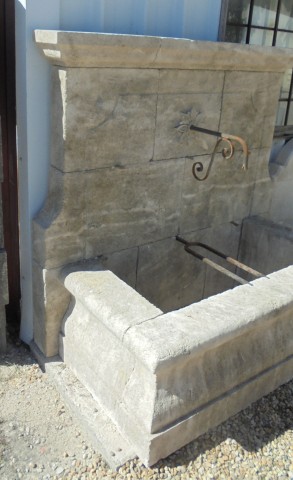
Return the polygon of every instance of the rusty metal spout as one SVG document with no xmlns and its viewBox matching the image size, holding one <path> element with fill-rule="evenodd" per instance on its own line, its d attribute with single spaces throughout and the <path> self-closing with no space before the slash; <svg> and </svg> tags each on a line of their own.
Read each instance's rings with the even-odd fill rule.
<svg viewBox="0 0 293 480">
<path fill-rule="evenodd" d="M 249 152 L 248 146 L 245 140 L 238 136 L 220 132 L 198 127 L 194 125 L 190 125 L 189 128 L 190 130 L 218 137 L 214 150 L 212 154 L 211 160 L 206 173 L 203 177 L 198 177 L 197 172 L 203 172 L 203 164 L 200 162 L 195 162 L 192 169 L 193 174 L 196 179 L 200 181 L 207 179 L 211 169 L 217 149 L 219 145 L 222 141 L 227 143 L 229 146 L 222 149 L 222 154 L 224 158 L 229 159 L 233 157 L 235 150 L 235 146 L 233 142 L 238 142 L 241 146 L 244 156 L 244 160 L 242 166 L 242 168 L 245 172 L 248 168 L 248 164 Z"/>
<path fill-rule="evenodd" d="M 224 133 L 221 134 L 221 139 L 230 141 L 233 140 L 237 142 L 241 145 L 243 153 L 244 153 L 245 159 L 243 163 L 242 168 L 243 170 L 247 170 L 248 168 L 248 159 L 250 152 L 248 148 L 248 146 L 245 140 L 238 136 L 233 135 Z"/>
</svg>

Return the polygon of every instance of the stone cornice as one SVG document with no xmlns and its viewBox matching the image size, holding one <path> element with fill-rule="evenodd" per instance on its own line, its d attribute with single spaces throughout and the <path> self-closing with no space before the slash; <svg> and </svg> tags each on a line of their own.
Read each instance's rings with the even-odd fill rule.
<svg viewBox="0 0 293 480">
<path fill-rule="evenodd" d="M 198 69 L 258 71 L 282 72 L 293 66 L 293 50 L 273 47 L 265 47 L 217 42 L 198 41 L 183 39 L 156 37 L 98 33 L 70 32 L 50 30 L 34 30 L 35 41 L 46 57 L 52 64 L 65 67 L 85 67 L 92 68 L 97 67 L 175 69 Z"/>
</svg>

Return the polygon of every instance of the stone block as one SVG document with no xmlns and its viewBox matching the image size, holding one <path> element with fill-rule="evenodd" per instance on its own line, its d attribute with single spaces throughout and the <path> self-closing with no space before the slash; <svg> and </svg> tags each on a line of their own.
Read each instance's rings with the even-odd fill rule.
<svg viewBox="0 0 293 480">
<path fill-rule="evenodd" d="M 178 229 L 181 187 L 181 180 L 184 168 L 184 160 L 182 161 L 154 162 L 145 165 L 122 168 L 105 169 L 98 171 L 85 173 L 86 191 L 86 257 L 91 258 L 98 255 L 121 250 L 169 237 L 176 234 Z"/>
<path fill-rule="evenodd" d="M 291 286 L 293 267 L 272 275 L 269 280 L 265 278 L 254 281 L 252 285 L 245 285 L 182 309 L 132 327 L 125 336 L 125 345 L 149 366 L 150 370 L 157 373 L 158 402 L 153 421 L 152 433 L 161 430 L 189 413 L 257 375 L 291 355 L 293 345 L 290 333 L 293 321 L 292 314 L 293 303 Z M 282 276 L 284 281 L 281 290 L 278 280 L 282 281 Z"/>
<path fill-rule="evenodd" d="M 123 282 L 110 271 L 90 272 L 86 271 L 78 271 L 67 275 L 64 284 L 74 297 L 83 299 L 83 303 L 89 311 L 93 313 L 97 318 L 101 322 L 121 340 L 122 340 L 126 332 L 131 326 L 157 316 L 161 314 L 162 312 L 129 286 Z M 111 300 L 115 294 L 115 303 Z M 107 309 L 104 308 L 107 304 Z M 66 329 L 64 333 L 66 336 Z"/>
<path fill-rule="evenodd" d="M 58 336 L 61 329 L 62 320 L 67 309 L 70 299 L 68 292 L 63 285 L 63 278 L 70 273 L 77 271 L 98 271 L 111 269 L 120 278 L 128 284 L 134 287 L 136 282 L 137 248 L 121 251 L 112 254 L 102 255 L 94 259 L 81 261 L 67 265 L 68 266 L 52 269 L 44 269 L 34 261 L 33 266 L 33 286 L 34 308 L 34 339 L 39 348 L 45 356 L 50 357 L 58 354 Z"/>
<path fill-rule="evenodd" d="M 65 174 L 59 171 L 55 168 L 51 166 L 49 192 L 45 205 L 34 220 L 33 225 L 34 260 L 45 268 L 53 268 L 85 258 L 85 200 L 85 192 L 86 188 L 83 174 L 79 172 Z"/>
<path fill-rule="evenodd" d="M 135 292 L 109 272 L 76 272 L 66 276 L 65 283 L 73 296 L 73 301 L 65 319 L 63 333 L 60 339 L 62 356 L 64 360 L 102 405 L 112 420 L 117 424 L 145 465 L 151 465 L 219 423 L 292 377 L 292 321 L 293 299 L 292 294 L 293 266 L 271 275 L 179 310 L 163 315 Z"/>
<path fill-rule="evenodd" d="M 59 269 L 52 269 L 50 270 L 44 269 L 35 262 L 33 262 L 33 289 L 34 311 L 34 341 L 46 357 L 50 357 L 58 354 L 58 337 L 61 327 L 61 323 L 68 306 L 70 299 L 69 293 L 59 279 Z"/>
<path fill-rule="evenodd" d="M 255 183 L 253 192 L 253 196 L 251 208 L 250 215 L 255 215 L 268 214 L 270 210 L 274 185 L 269 173 L 269 163 L 270 149 L 261 149 L 259 152 L 258 163 L 256 172 Z"/>
<path fill-rule="evenodd" d="M 289 359 L 269 370 L 234 389 L 226 395 L 215 399 L 211 403 L 196 411 L 182 421 L 159 433 L 152 436 L 152 442 L 150 447 L 148 453 L 142 452 L 140 457 L 145 465 L 152 465 L 160 459 L 168 456 L 170 451 L 175 451 L 216 426 L 245 408 L 263 396 L 268 394 L 279 386 L 289 381 L 292 377 L 293 359 Z"/>
<path fill-rule="evenodd" d="M 192 174 L 192 167 L 195 162 L 201 162 L 203 166 L 203 172 L 206 172 L 210 161 L 210 155 L 197 157 L 186 160 L 182 190 L 180 224 L 180 232 L 187 232 L 215 226 L 233 221 L 238 221 L 245 217 L 249 214 L 252 195 L 258 155 L 258 151 L 252 151 L 250 157 L 248 170 L 244 172 L 241 168 L 243 160 L 243 153 L 236 151 L 232 160 L 223 158 L 221 154 L 216 154 L 209 176 L 206 180 L 201 182 L 195 179 Z"/>
<path fill-rule="evenodd" d="M 290 49 L 249 45 L 232 44 L 220 42 L 202 42 L 197 40 L 118 34 L 109 35 L 104 33 L 82 32 L 69 32 L 49 30 L 35 30 L 35 40 L 39 47 L 50 62 L 55 65 L 92 68 L 97 67 L 144 68 L 189 69 L 210 70 L 212 65 L 213 70 L 227 70 L 258 71 L 267 71 L 284 72 L 292 61 L 293 55 Z"/>
<path fill-rule="evenodd" d="M 135 288 L 138 251 L 137 246 L 135 248 L 98 256 L 97 257 L 69 264 L 60 269 L 59 277 L 61 281 L 64 281 L 65 277 L 71 273 L 79 271 L 83 271 L 85 272 L 90 271 L 92 272 L 105 270 L 109 270 L 115 274 L 119 278 L 132 287 Z"/>
<path fill-rule="evenodd" d="M 174 237 L 169 239 L 163 240 L 139 247 L 137 278 L 136 288 L 138 292 L 165 312 L 177 309 L 195 302 L 201 300 L 203 295 L 205 272 L 205 266 L 185 252 L 183 247 Z"/>
<path fill-rule="evenodd" d="M 293 194 L 292 183 L 293 185 L 293 141 L 291 140 L 283 145 L 273 163 L 271 163 L 271 167 L 275 167 L 275 172 L 273 175 L 273 189 L 271 206 L 270 211 L 270 218 L 277 223 L 280 223 L 288 226 L 293 227 L 293 214 L 292 210 Z"/>
<path fill-rule="evenodd" d="M 138 442 L 144 432 L 151 422 L 152 416 L 152 408 L 147 408 L 155 402 L 153 397 L 155 376 L 136 360 L 133 355 L 112 332 L 103 323 L 97 322 L 93 314 L 85 309 L 81 302 L 77 301 L 75 308 L 65 321 L 65 336 L 60 336 L 60 351 L 61 357 L 86 387 L 92 395 L 99 400 L 111 419 L 121 418 L 121 429 L 129 429 L 133 438 Z M 92 356 L 95 351 L 96 361 L 92 363 Z M 97 352 L 97 332 L 99 338 L 98 342 L 99 348 Z M 144 418 L 142 425 L 140 420 Z"/>
<path fill-rule="evenodd" d="M 6 253 L 4 249 L 0 249 L 0 305 L 5 305 L 9 303 L 8 287 L 7 258 Z"/>
<path fill-rule="evenodd" d="M 250 265 L 257 270 L 265 274 L 268 274 L 293 264 L 293 231 L 291 227 L 284 226 L 273 222 L 260 216 L 257 216 L 244 219 L 240 245 L 239 257 L 240 261 Z"/>
<path fill-rule="evenodd" d="M 159 70 L 159 95 L 172 94 L 182 94 L 183 91 L 186 94 L 221 94 L 223 89 L 224 79 L 224 72 L 207 70 L 163 70 Z"/>
<path fill-rule="evenodd" d="M 65 285 L 74 297 L 74 305 L 69 310 L 64 319 L 60 350 L 62 358 L 73 370 L 94 396 L 102 399 L 102 403 L 106 410 L 111 412 L 111 417 L 118 418 L 121 414 L 121 420 L 125 429 L 128 424 L 135 437 L 140 438 L 141 431 L 150 426 L 152 414 L 148 406 L 154 402 L 153 396 L 155 377 L 144 365 L 136 361 L 131 351 L 123 346 L 123 340 L 126 333 L 132 326 L 160 315 L 161 311 L 152 305 L 131 288 L 116 277 L 111 271 L 101 272 L 77 272 L 69 274 L 65 279 Z M 92 364 L 92 356 L 95 351 L 96 357 L 95 365 Z M 143 426 L 138 422 L 144 415 Z M 133 401 L 134 391 L 136 396 L 135 405 Z M 97 351 L 97 333 L 99 338 Z M 92 382 L 93 375 L 97 382 Z M 138 421 L 133 422 L 136 417 Z"/>
<path fill-rule="evenodd" d="M 163 94 L 158 96 L 155 142 L 154 159 L 158 160 L 172 158 L 179 158 L 204 154 L 212 152 L 214 145 L 214 137 L 188 130 L 191 124 L 212 130 L 218 130 L 221 108 L 221 94 L 217 93 L 205 93 L 193 94 L 177 93 L 175 94 Z M 186 131 L 181 130 L 182 125 L 187 125 Z"/>
<path fill-rule="evenodd" d="M 125 283 L 135 289 L 136 281 L 136 272 L 137 266 L 138 248 L 136 247 L 131 249 L 125 250 L 118 252 L 114 252 L 111 254 L 107 254 L 99 256 L 96 261 L 97 261 L 101 270 L 109 270 L 112 272 Z"/>
<path fill-rule="evenodd" d="M 293 217 L 292 206 L 293 196 L 292 179 L 288 178 L 287 180 L 278 181 L 274 182 L 271 200 L 271 206 L 269 214 L 269 218 L 276 222 L 281 224 L 285 227 L 287 226 L 293 228 Z"/>
<path fill-rule="evenodd" d="M 64 146 L 56 145 L 52 160 L 52 165 L 65 172 L 90 170 L 110 166 L 147 163 L 153 158 L 155 122 L 158 84 L 158 71 L 154 70 L 108 69 L 69 69 L 65 71 L 61 70 L 62 75 L 59 88 L 55 94 L 53 120 L 60 127 L 60 116 L 62 115 L 63 127 L 63 137 L 59 132 L 58 139 Z M 64 109 L 60 109 L 60 96 Z M 63 148 L 64 155 L 59 154 Z"/>
<path fill-rule="evenodd" d="M 248 72 L 243 75 L 243 72 L 226 72 L 223 94 L 223 102 L 220 125 L 220 132 L 233 134 L 242 137 L 246 142 L 250 149 L 270 147 L 272 143 L 276 112 L 282 78 L 282 74 L 274 73 Z"/>
</svg>

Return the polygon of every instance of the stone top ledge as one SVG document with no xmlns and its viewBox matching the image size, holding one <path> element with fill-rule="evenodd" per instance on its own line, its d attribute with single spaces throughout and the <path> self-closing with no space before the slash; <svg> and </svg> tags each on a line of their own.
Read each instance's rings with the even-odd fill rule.
<svg viewBox="0 0 293 480">
<path fill-rule="evenodd" d="M 138 68 L 191 69 L 257 71 L 282 72 L 293 66 L 293 53 L 292 49 L 246 45 L 230 43 L 201 41 L 172 38 L 84 32 L 71 32 L 52 30 L 34 30 L 35 41 L 46 57 L 53 65 L 67 67 L 84 67 L 93 68 L 97 67 Z"/>
</svg>

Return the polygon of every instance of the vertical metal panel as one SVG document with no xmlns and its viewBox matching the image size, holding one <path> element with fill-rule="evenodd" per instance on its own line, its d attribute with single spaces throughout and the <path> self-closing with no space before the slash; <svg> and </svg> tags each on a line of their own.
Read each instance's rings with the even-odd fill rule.
<svg viewBox="0 0 293 480">
<path fill-rule="evenodd" d="M 200 0 L 184 0 L 184 21 L 183 36 L 186 38 L 191 38 L 201 40 L 209 40 L 216 41 L 218 36 L 219 25 L 221 6 L 221 0 L 205 0 L 204 2 Z"/>
<path fill-rule="evenodd" d="M 61 0 L 61 23 L 60 28 L 66 30 L 72 30 L 95 31 L 99 32 L 161 36 L 205 40 L 217 40 L 221 5 L 221 0 L 101 0 Z"/>
<path fill-rule="evenodd" d="M 16 108 L 15 75 L 15 19 L 14 2 L 7 0 L 0 0 L 0 108 L 3 162 L 3 181 L 2 188 L 3 210 L 4 244 L 7 256 L 9 297 L 9 304 L 6 309 L 8 322 L 17 328 L 19 327 L 20 311 L 20 284 L 19 261 L 19 239 L 18 216 L 18 189 L 17 166 L 16 137 Z M 1 182 L 0 184 L 0 195 L 1 193 Z"/>
</svg>

